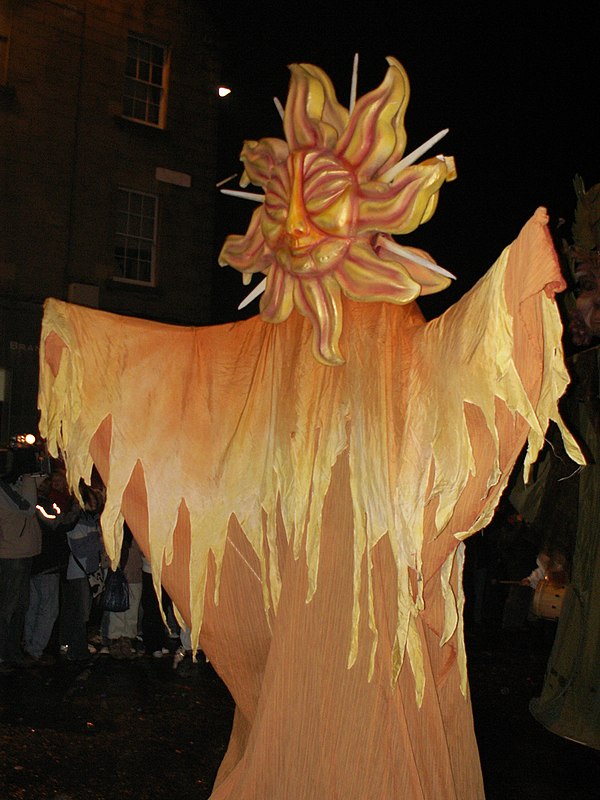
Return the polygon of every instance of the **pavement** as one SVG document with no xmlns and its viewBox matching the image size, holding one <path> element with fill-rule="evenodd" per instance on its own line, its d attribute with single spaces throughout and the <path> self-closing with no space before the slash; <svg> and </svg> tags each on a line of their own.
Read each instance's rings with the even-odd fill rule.
<svg viewBox="0 0 600 800">
<path fill-rule="evenodd" d="M 207 799 L 229 737 L 234 706 L 228 692 L 210 665 L 201 657 L 195 665 L 185 658 L 174 671 L 172 651 L 162 658 L 144 657 L 119 660 L 95 653 L 86 665 L 72 664 L 58 657 L 53 664 L 29 666 L 0 677 L 0 800 L 128 800 Z M 600 752 L 556 736 L 535 721 L 528 711 L 529 701 L 540 692 L 553 634 L 552 624 L 508 632 L 493 624 L 467 628 L 469 674 L 476 730 L 488 800 L 598 800 L 600 793 Z M 172 641 L 173 653 L 180 642 Z"/>
</svg>

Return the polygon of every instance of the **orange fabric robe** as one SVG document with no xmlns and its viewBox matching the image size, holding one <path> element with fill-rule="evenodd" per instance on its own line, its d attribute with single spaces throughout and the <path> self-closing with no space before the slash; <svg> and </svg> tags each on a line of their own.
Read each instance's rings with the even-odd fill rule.
<svg viewBox="0 0 600 800">
<path fill-rule="evenodd" d="M 117 316 L 52 300 L 47 301 L 42 332 L 40 396 L 41 430 L 53 452 L 63 451 L 72 487 L 96 465 L 108 489 L 102 528 L 110 554 L 118 553 L 123 517 L 150 559 L 156 583 L 162 582 L 237 703 L 230 744 L 215 783 L 213 800 L 313 800 L 327 797 L 348 800 L 479 800 L 484 794 L 469 699 L 462 625 L 462 540 L 488 523 L 524 443 L 529 441 L 528 464 L 537 456 L 550 418 L 558 422 L 557 401 L 569 381 L 562 360 L 560 321 L 553 297 L 564 285 L 541 208 L 480 282 L 439 319 L 426 323 L 416 305 L 362 304 L 345 301 L 342 346 L 347 364 L 334 367 L 318 364 L 311 355 L 312 328 L 298 313 L 277 326 L 256 319 L 210 328 L 181 328 Z M 566 446 L 577 461 L 576 446 L 564 430 Z"/>
</svg>

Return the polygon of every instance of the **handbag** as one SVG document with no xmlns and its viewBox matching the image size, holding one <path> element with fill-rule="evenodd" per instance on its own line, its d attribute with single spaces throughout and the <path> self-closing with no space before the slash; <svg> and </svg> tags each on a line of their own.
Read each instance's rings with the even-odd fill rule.
<svg viewBox="0 0 600 800">
<path fill-rule="evenodd" d="M 87 577 L 92 597 L 93 600 L 99 597 L 103 592 L 105 585 L 105 572 L 102 567 L 98 567 L 98 569 L 92 573 L 87 573 L 86 577 Z"/>
<path fill-rule="evenodd" d="M 130 605 L 129 592 L 129 585 L 124 573 L 119 565 L 115 570 L 109 569 L 104 582 L 104 591 L 100 603 L 102 609 L 111 612 L 122 612 L 128 610 Z"/>
<path fill-rule="evenodd" d="M 84 572 L 89 584 L 92 600 L 97 600 L 104 590 L 105 587 L 106 571 L 100 564 L 95 571 L 88 573 L 79 559 L 73 554 L 72 554 L 75 561 L 82 571 Z"/>
</svg>

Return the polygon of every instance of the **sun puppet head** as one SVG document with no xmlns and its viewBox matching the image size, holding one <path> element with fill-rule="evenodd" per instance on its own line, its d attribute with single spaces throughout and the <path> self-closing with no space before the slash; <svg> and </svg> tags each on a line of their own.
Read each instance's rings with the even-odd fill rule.
<svg viewBox="0 0 600 800">
<path fill-rule="evenodd" d="M 334 365 L 345 362 L 338 346 L 342 328 L 342 293 L 356 301 L 382 301 L 404 305 L 422 294 L 440 291 L 448 285 L 450 279 L 422 266 L 422 258 L 432 259 L 421 251 L 404 247 L 394 253 L 392 234 L 408 234 L 433 215 L 442 183 L 455 177 L 454 160 L 439 156 L 395 170 L 404 153 L 406 142 L 404 119 L 410 88 L 404 69 L 394 58 L 387 58 L 389 67 L 381 85 L 357 101 L 351 113 L 337 101 L 331 81 L 321 69 L 307 64 L 292 65 L 290 87 L 283 120 L 286 141 L 272 138 L 244 142 L 241 158 L 245 168 L 240 185 L 252 183 L 264 189 L 264 202 L 255 210 L 246 235 L 228 235 L 218 261 L 240 270 L 248 283 L 252 272 L 266 273 L 266 288 L 260 303 L 260 316 L 268 322 L 283 322 L 295 308 L 310 320 L 314 329 L 313 352 L 319 362 Z"/>
</svg>

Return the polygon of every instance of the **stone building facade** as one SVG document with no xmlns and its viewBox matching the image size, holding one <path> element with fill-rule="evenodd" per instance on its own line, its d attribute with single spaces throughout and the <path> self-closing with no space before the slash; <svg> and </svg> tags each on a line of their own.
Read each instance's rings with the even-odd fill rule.
<svg viewBox="0 0 600 800">
<path fill-rule="evenodd" d="M 217 176 L 219 45 L 208 3 L 181 0 L 0 0 L 0 400 L 2 404 L 0 443 L 5 447 L 14 435 L 36 428 L 37 352 L 43 301 L 50 296 L 115 312 L 178 324 L 206 324 L 210 321 L 211 277 L 216 251 L 214 212 Z"/>
</svg>

